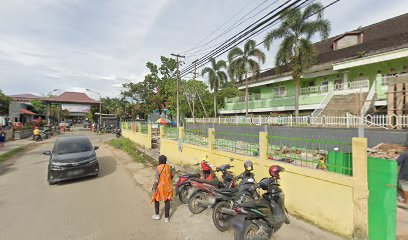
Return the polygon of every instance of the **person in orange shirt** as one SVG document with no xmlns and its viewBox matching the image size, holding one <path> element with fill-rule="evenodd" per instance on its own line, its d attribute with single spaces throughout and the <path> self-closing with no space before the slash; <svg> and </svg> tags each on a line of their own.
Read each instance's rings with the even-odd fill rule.
<svg viewBox="0 0 408 240">
<path fill-rule="evenodd" d="M 155 170 L 155 177 L 153 189 L 153 195 L 151 200 L 155 205 L 155 215 L 152 216 L 153 219 L 158 220 L 160 219 L 159 210 L 159 205 L 160 201 L 164 201 L 165 205 L 165 222 L 169 222 L 170 204 L 171 199 L 172 201 L 173 192 L 172 181 L 173 175 L 171 166 L 166 164 L 167 160 L 166 156 L 162 155 L 159 158 L 159 164 Z"/>
</svg>

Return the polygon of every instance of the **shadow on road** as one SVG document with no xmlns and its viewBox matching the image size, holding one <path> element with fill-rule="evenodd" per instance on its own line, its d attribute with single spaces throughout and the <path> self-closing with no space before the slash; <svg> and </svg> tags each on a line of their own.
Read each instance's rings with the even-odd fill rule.
<svg viewBox="0 0 408 240">
<path fill-rule="evenodd" d="M 103 156 L 105 157 L 99 157 L 98 159 L 100 167 L 100 169 L 99 176 L 102 177 L 109 175 L 116 171 L 117 161 L 112 157 L 107 157 Z"/>
</svg>

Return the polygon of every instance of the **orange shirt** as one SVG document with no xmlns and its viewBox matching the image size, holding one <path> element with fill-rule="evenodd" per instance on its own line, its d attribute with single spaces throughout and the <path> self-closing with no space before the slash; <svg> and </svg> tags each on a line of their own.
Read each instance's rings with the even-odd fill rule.
<svg viewBox="0 0 408 240">
<path fill-rule="evenodd" d="M 158 183 L 156 191 L 153 194 L 151 202 L 158 201 L 162 201 L 171 200 L 173 195 L 172 180 L 171 168 L 169 165 L 165 164 L 160 164 L 162 165 L 157 166 L 157 171 L 160 176 L 158 180 Z"/>
</svg>

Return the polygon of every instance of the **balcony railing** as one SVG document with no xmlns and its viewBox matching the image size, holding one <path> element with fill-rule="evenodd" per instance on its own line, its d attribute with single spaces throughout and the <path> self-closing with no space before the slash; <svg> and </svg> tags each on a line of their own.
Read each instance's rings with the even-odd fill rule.
<svg viewBox="0 0 408 240">
<path fill-rule="evenodd" d="M 349 93 L 354 93 L 358 90 L 362 90 L 364 92 L 368 91 L 369 85 L 369 80 L 359 80 L 355 81 L 351 81 L 346 84 L 342 83 L 329 86 L 330 85 L 312 86 L 308 87 L 300 88 L 300 95 L 319 94 L 326 94 L 332 89 L 336 95 L 336 91 L 340 94 Z M 267 97 L 269 98 L 262 98 L 260 94 L 252 94 L 248 97 L 250 101 L 270 101 L 276 99 L 291 98 L 295 97 L 291 94 L 288 94 L 284 96 L 274 96 L 273 98 Z M 245 97 L 236 97 L 232 98 L 226 98 L 224 103 L 234 103 L 245 102 Z"/>
</svg>

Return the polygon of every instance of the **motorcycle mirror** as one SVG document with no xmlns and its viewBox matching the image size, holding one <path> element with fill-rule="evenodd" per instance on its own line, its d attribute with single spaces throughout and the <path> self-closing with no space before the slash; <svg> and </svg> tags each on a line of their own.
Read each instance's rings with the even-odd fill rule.
<svg viewBox="0 0 408 240">
<path fill-rule="evenodd" d="M 97 150 L 99 147 L 100 146 L 94 146 L 94 150 Z"/>
<path fill-rule="evenodd" d="M 43 151 L 42 154 L 45 155 L 51 155 L 51 151 Z"/>
</svg>

